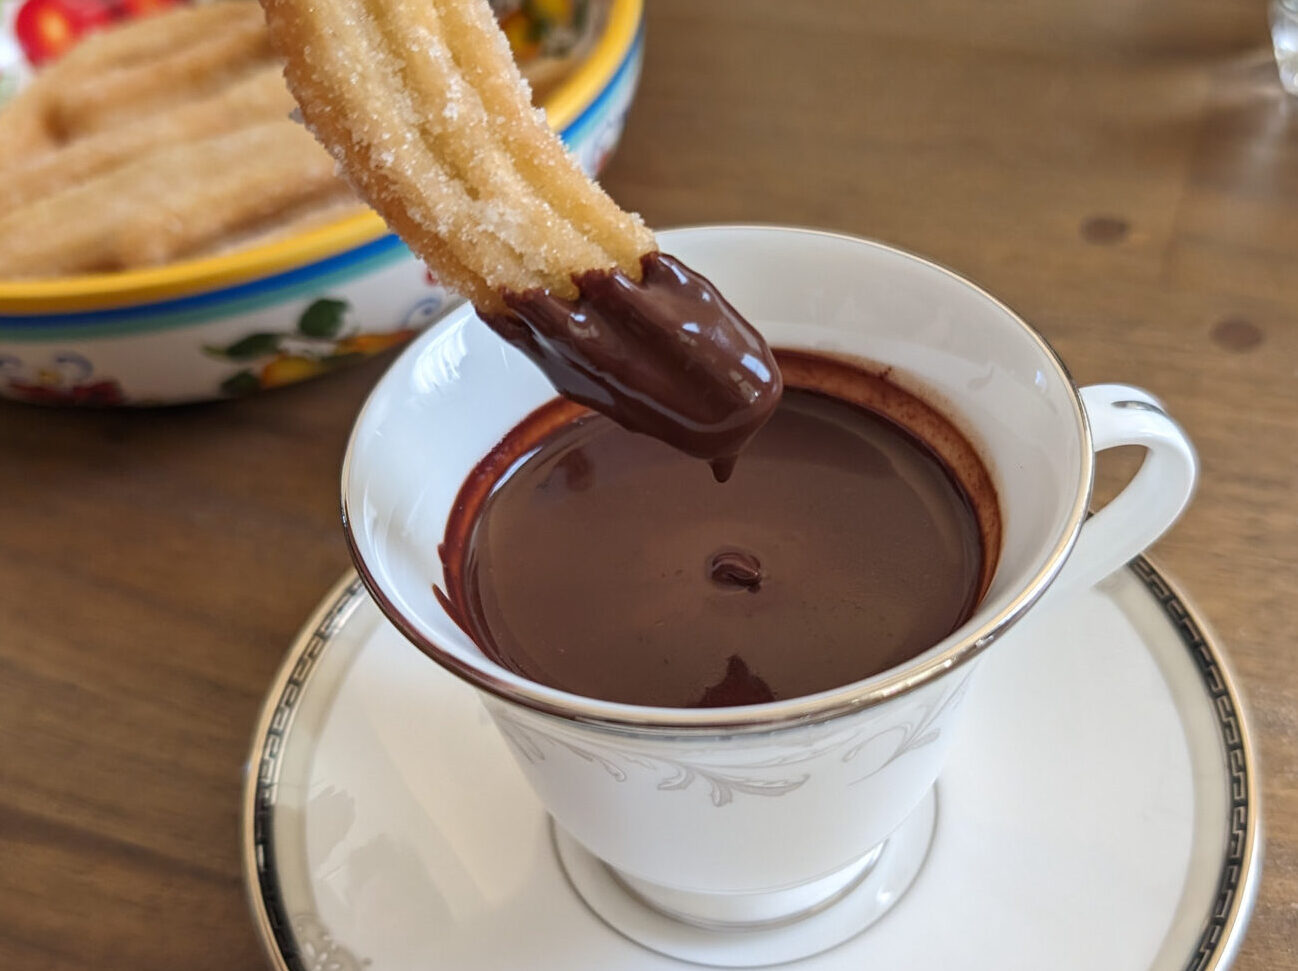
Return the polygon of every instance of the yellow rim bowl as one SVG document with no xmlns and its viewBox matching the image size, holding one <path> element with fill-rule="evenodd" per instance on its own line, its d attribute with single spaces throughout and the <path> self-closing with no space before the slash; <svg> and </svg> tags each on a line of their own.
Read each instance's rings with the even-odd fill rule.
<svg viewBox="0 0 1298 971">
<path fill-rule="evenodd" d="M 341 218 L 336 222 L 290 238 L 218 256 L 174 263 L 158 267 L 29 281 L 0 281 L 0 314 L 43 313 L 98 309 L 164 299 L 246 282 L 320 260 L 377 239 L 389 231 L 378 214 L 368 211 Z M 606 24 L 593 49 L 543 102 L 551 128 L 562 132 L 610 83 L 635 41 L 643 11 L 643 0 L 611 0 Z"/>
</svg>

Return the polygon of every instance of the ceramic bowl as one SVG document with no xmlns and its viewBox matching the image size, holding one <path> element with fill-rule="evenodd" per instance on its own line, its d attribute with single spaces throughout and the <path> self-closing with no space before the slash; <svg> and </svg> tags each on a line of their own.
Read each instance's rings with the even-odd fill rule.
<svg viewBox="0 0 1298 971">
<path fill-rule="evenodd" d="M 226 397 L 279 386 L 327 372 L 408 340 L 460 303 L 373 214 L 366 211 L 293 238 L 224 255 L 155 268 L 36 281 L 0 281 L 0 396 L 46 404 L 157 405 Z M 597 173 L 617 143 L 638 81 L 643 43 L 643 0 L 609 0 L 602 29 L 587 55 L 543 100 L 550 121 L 588 172 Z M 0 47 L 14 48 L 13 15 L 8 15 L 8 34 L 0 30 Z M 0 88 L 13 81 L 0 64 Z"/>
</svg>

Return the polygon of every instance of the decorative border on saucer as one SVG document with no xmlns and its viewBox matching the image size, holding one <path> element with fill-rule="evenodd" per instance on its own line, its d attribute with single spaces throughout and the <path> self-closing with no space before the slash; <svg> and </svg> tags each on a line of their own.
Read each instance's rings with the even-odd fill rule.
<svg viewBox="0 0 1298 971">
<path fill-rule="evenodd" d="M 1213 704 L 1231 783 L 1226 854 L 1209 918 L 1205 921 L 1196 951 L 1185 966 L 1185 971 L 1209 971 L 1231 957 L 1238 944 L 1231 933 L 1241 915 L 1250 913 L 1257 881 L 1252 863 L 1257 841 L 1259 812 L 1256 780 L 1250 766 L 1250 741 L 1234 684 L 1199 621 L 1177 589 L 1145 557 L 1138 557 L 1128 565 L 1168 615 L 1196 664 Z"/>
<path fill-rule="evenodd" d="M 249 902 L 267 954 L 276 971 L 361 971 L 370 961 L 361 959 L 334 940 L 313 913 L 292 918 L 284 904 L 278 873 L 275 868 L 273 817 L 283 752 L 303 692 L 327 646 L 367 595 L 360 579 L 353 571 L 334 587 L 287 655 L 261 717 L 245 774 L 244 827 L 244 880 Z"/>
<path fill-rule="evenodd" d="M 282 756 L 300 699 L 326 648 L 367 594 L 361 579 L 352 571 L 335 586 L 291 648 L 272 687 L 255 732 L 245 780 L 243 807 L 244 882 L 254 920 L 274 971 L 359 971 L 370 964 L 333 940 L 313 914 L 291 916 L 285 907 L 275 866 L 272 820 Z M 1233 960 L 1256 895 L 1260 841 L 1260 803 L 1250 735 L 1233 678 L 1207 630 L 1182 593 L 1143 556 L 1128 565 L 1170 619 L 1195 662 L 1213 704 L 1231 782 L 1230 805 L 1226 849 L 1213 906 L 1185 971 L 1220 971 Z"/>
</svg>

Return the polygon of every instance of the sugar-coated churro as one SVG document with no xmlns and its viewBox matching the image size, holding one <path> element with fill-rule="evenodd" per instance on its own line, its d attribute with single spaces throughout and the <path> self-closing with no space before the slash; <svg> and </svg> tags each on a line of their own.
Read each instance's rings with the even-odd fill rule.
<svg viewBox="0 0 1298 971">
<path fill-rule="evenodd" d="M 180 8 L 91 35 L 46 68 L 0 114 L 0 278 L 32 278 L 127 269 L 217 252 L 313 226 L 361 208 L 325 151 L 288 118 L 295 106 L 269 41 L 260 7 L 249 0 L 221 0 L 213 3 Z"/>
<path fill-rule="evenodd" d="M 26 165 L 14 167 L 0 182 L 0 212 L 51 194 L 139 157 L 159 147 L 205 138 L 270 120 L 286 118 L 295 105 L 283 83 L 281 68 L 272 62 L 214 94 L 69 143 L 61 151 L 36 154 Z"/>
<path fill-rule="evenodd" d="M 287 62 L 286 76 L 310 127 L 342 163 L 359 191 L 421 256 L 483 309 L 505 309 L 499 292 L 547 289 L 559 295 L 577 296 L 571 275 L 585 270 L 616 267 L 638 277 L 638 257 L 655 249 L 652 236 L 638 219 L 620 210 L 576 165 L 529 102 L 527 90 L 486 3 L 457 0 L 376 0 L 266 0 L 267 21 Z"/>
<path fill-rule="evenodd" d="M 220 0 L 160 12 L 89 34 L 66 54 L 44 66 L 32 82 L 0 110 L 0 213 L 23 213 L 24 223 L 6 222 L 18 234 L 3 250 L 22 258 L 0 263 L 0 278 L 45 277 L 87 269 L 128 268 L 155 263 L 160 253 L 193 256 L 221 253 L 317 228 L 361 207 L 341 178 L 320 196 L 287 200 L 281 213 L 246 225 L 232 222 L 229 235 L 207 239 L 210 223 L 198 219 L 183 227 L 166 220 L 165 242 L 144 240 L 138 253 L 127 251 L 127 240 L 140 238 L 137 231 L 108 232 L 94 217 L 78 231 L 40 221 L 69 211 L 56 197 L 71 191 L 90 213 L 122 213 L 121 198 L 94 198 L 94 191 L 123 192 L 121 180 L 103 177 L 123 168 L 158 178 L 163 185 L 193 185 L 185 174 L 165 172 L 165 162 L 192 161 L 192 154 L 172 151 L 176 145 L 199 142 L 287 116 L 294 106 L 268 38 L 261 8 L 252 0 Z M 524 70 L 553 79 L 555 70 L 568 69 L 589 38 L 582 35 L 554 47 L 554 55 L 533 53 Z M 313 174 L 324 156 L 320 147 L 303 143 L 302 171 Z M 147 211 L 154 203 L 147 192 L 129 190 L 125 193 Z M 237 170 L 252 179 L 246 191 L 253 191 L 256 173 L 241 164 Z M 146 224 L 144 211 L 130 214 L 129 226 Z M 176 210 L 173 194 L 161 193 L 157 200 Z M 59 252 L 54 244 L 67 243 L 76 252 Z M 105 249 L 95 252 L 93 239 L 100 239 Z"/>
<path fill-rule="evenodd" d="M 212 93 L 244 69 L 271 62 L 269 45 L 257 5 L 239 0 L 223 0 L 199 6 L 179 8 L 139 20 L 120 28 L 93 33 L 58 60 L 42 70 L 37 79 L 0 112 L 0 171 L 79 136 L 156 113 L 160 109 Z M 23 137 L 10 141 L 10 127 Z"/>
<path fill-rule="evenodd" d="M 286 77 L 308 125 L 338 160 L 359 192 L 442 278 L 467 295 L 490 326 L 533 358 L 563 393 L 713 463 L 723 478 L 734 456 L 771 413 L 782 390 L 779 369 L 762 339 L 703 278 L 658 252 L 653 236 L 638 217 L 623 211 L 581 171 L 537 112 L 485 0 L 262 0 L 275 45 L 286 61 Z"/>
<path fill-rule="evenodd" d="M 195 141 L 169 146 L 61 192 L 0 215 L 0 265 L 19 276 L 38 271 L 60 274 L 121 269 L 125 265 L 150 265 L 179 258 L 233 233 L 246 232 L 286 209 L 329 196 L 339 190 L 333 162 L 301 127 L 286 118 Z"/>
<path fill-rule="evenodd" d="M 18 94 L 0 110 L 0 176 L 4 175 L 14 167 L 56 148 L 58 143 L 49 127 L 45 103 L 39 92 L 34 90 L 35 86 L 30 86 Z"/>
<path fill-rule="evenodd" d="M 50 105 L 52 124 L 63 137 L 80 137 L 215 92 L 248 69 L 269 60 L 272 53 L 265 29 L 252 4 L 227 0 L 209 7 L 227 7 L 249 11 L 233 21 L 224 23 L 212 35 L 200 37 L 149 62 L 128 64 L 106 73 L 66 81 L 53 93 Z M 112 34 L 100 34 L 89 37 L 87 43 Z"/>
</svg>

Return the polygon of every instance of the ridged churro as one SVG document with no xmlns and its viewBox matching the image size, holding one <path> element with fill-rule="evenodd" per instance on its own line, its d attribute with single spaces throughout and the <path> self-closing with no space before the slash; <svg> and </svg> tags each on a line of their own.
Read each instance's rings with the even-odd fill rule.
<svg viewBox="0 0 1298 971">
<path fill-rule="evenodd" d="M 182 8 L 147 17 L 120 28 L 93 33 L 38 75 L 37 79 L 0 112 L 0 170 L 79 137 L 156 113 L 160 110 L 212 94 L 247 69 L 273 61 L 262 18 L 255 4 L 234 0 L 225 1 Z"/>
<path fill-rule="evenodd" d="M 156 13 L 87 35 L 66 54 L 44 66 L 31 84 L 0 110 L 0 212 L 11 235 L 0 248 L 0 278 L 54 276 L 66 273 L 134 268 L 155 263 L 159 259 L 220 253 L 318 228 L 362 207 L 341 178 L 317 196 L 313 179 L 327 157 L 321 148 L 299 137 L 305 193 L 287 192 L 280 213 L 246 222 L 242 217 L 215 220 L 230 232 L 212 237 L 213 220 L 190 218 L 182 225 L 166 214 L 189 210 L 170 189 L 155 193 L 122 182 L 131 172 L 168 187 L 196 186 L 192 173 L 166 171 L 166 164 L 194 164 L 196 154 L 174 149 L 287 117 L 296 106 L 283 81 L 282 66 L 272 50 L 260 6 L 252 0 L 220 0 Z M 525 70 L 554 80 L 554 71 L 570 67 L 592 32 L 547 24 L 553 52 L 532 51 Z M 260 184 L 256 159 L 240 160 L 234 173 L 249 180 L 243 185 L 223 176 L 211 184 L 225 187 L 233 203 L 207 193 L 194 197 L 237 216 Z M 90 215 L 81 227 L 50 224 L 80 206 Z M 166 227 L 158 239 L 145 239 L 137 227 L 158 224 Z M 266 173 L 286 173 L 281 159 L 272 153 Z M 516 32 L 529 24 L 516 10 L 509 15 Z M 98 213 L 125 220 L 117 232 Z M 141 240 L 139 251 L 130 251 L 129 240 Z M 125 198 L 138 209 L 124 212 Z"/>
<path fill-rule="evenodd" d="M 261 227 L 284 210 L 334 197 L 344 189 L 336 178 L 333 162 L 298 124 L 282 119 L 207 138 L 168 146 L 62 192 L 0 215 L 0 264 L 17 277 L 38 272 L 58 274 L 111 270 L 167 262 L 187 255 L 229 235 Z"/>
<path fill-rule="evenodd" d="M 531 356 L 564 394 L 710 461 L 723 478 L 735 454 L 770 415 L 782 390 L 778 367 L 762 339 L 700 276 L 657 252 L 656 240 L 638 217 L 623 211 L 584 174 L 530 103 L 529 92 L 485 0 L 262 0 L 273 39 L 286 64 L 286 78 L 308 125 L 335 156 L 360 194 L 440 277 L 465 294 L 492 328 Z"/>
<path fill-rule="evenodd" d="M 575 298 L 574 271 L 617 267 L 638 277 L 638 257 L 655 249 L 652 235 L 637 218 L 622 211 L 580 170 L 530 103 L 528 91 L 487 5 L 481 2 L 390 0 L 266 0 L 267 22 L 287 63 L 286 77 L 310 127 L 340 161 L 360 193 L 435 270 L 484 309 L 505 310 L 499 292 L 544 289 Z"/>
<path fill-rule="evenodd" d="M 281 68 L 275 62 L 258 68 L 246 77 L 209 96 L 71 142 L 59 151 L 35 155 L 26 165 L 12 169 L 0 183 L 0 213 L 49 195 L 167 145 L 194 141 L 268 121 L 287 118 L 295 105 L 283 82 Z"/>
<path fill-rule="evenodd" d="M 218 252 L 313 225 L 361 205 L 336 173 L 333 161 L 289 116 L 295 107 L 269 40 L 260 6 L 248 0 L 222 0 L 166 12 L 93 34 L 46 68 L 0 114 L 0 278 L 32 278 L 129 269 Z"/>
</svg>

